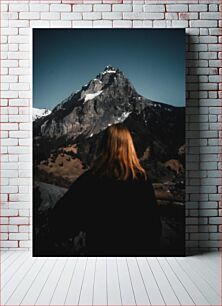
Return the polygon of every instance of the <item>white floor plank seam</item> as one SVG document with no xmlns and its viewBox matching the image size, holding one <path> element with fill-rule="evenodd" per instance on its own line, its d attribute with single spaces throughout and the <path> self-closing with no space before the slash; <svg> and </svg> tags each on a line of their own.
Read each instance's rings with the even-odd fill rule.
<svg viewBox="0 0 222 306">
<path fill-rule="evenodd" d="M 55 305 L 59 306 L 66 305 L 72 306 L 99 305 L 125 305 L 146 305 L 159 306 L 163 305 L 186 306 L 196 305 L 205 306 L 211 305 L 216 306 L 222 305 L 221 292 L 221 254 L 216 252 L 187 257 L 160 257 L 156 258 L 146 257 L 88 257 L 49 258 L 43 257 L 34 259 L 29 252 L 15 251 L 2 251 L 0 256 L 1 262 L 1 296 L 0 305 L 21 306 L 35 305 L 42 306 Z"/>
</svg>

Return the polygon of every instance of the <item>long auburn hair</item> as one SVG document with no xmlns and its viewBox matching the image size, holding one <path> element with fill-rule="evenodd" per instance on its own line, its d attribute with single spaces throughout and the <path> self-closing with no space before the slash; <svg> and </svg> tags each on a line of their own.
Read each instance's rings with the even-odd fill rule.
<svg viewBox="0 0 222 306">
<path fill-rule="evenodd" d="M 92 170 L 92 174 L 104 175 L 109 177 L 113 177 L 119 180 L 127 180 L 130 176 L 135 179 L 142 175 L 145 179 L 147 178 L 146 173 L 142 166 L 141 166 L 138 158 L 136 152 L 133 141 L 131 135 L 129 131 L 126 127 L 121 124 L 116 124 L 107 128 L 103 137 L 101 145 L 101 152 L 99 156 L 94 163 Z"/>
</svg>

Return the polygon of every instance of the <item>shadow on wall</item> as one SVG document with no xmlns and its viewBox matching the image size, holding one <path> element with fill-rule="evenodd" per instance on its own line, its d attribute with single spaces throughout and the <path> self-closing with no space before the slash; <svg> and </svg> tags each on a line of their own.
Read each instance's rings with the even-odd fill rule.
<svg viewBox="0 0 222 306">
<path fill-rule="evenodd" d="M 197 71 L 198 67 L 198 52 L 196 49 L 197 43 L 195 43 L 194 38 L 190 35 L 186 35 L 186 110 L 185 114 L 186 118 L 186 189 L 186 255 L 194 255 L 209 251 L 207 247 L 200 247 L 200 227 L 202 232 L 208 232 L 208 224 L 204 224 L 202 221 L 200 212 L 201 212 L 200 202 L 206 200 L 207 194 L 201 193 L 200 179 L 202 175 L 200 164 L 200 148 L 202 140 L 200 132 L 201 128 L 201 112 L 199 99 L 201 98 L 200 85 L 200 78 Z"/>
</svg>

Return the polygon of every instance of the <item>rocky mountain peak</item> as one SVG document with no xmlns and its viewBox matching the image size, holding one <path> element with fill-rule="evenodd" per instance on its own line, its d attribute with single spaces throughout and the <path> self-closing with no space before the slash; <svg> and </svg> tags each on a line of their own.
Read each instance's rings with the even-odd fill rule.
<svg viewBox="0 0 222 306">
<path fill-rule="evenodd" d="M 156 117 L 155 121 L 160 122 L 160 117 L 167 117 L 172 112 L 171 117 L 175 113 L 172 106 L 149 100 L 138 94 L 136 90 L 128 78 L 117 68 L 107 64 L 103 72 L 101 72 L 93 79 L 92 79 L 78 91 L 73 93 L 55 107 L 50 115 L 36 121 L 34 125 L 34 134 L 37 136 L 45 137 L 59 143 L 63 141 L 75 142 L 80 137 L 90 138 L 104 130 L 110 125 L 125 121 L 136 116 L 142 116 L 140 120 L 146 125 L 154 121 L 153 117 Z"/>
<path fill-rule="evenodd" d="M 116 73 L 117 69 L 116 69 L 112 66 L 111 65 L 107 65 L 104 70 L 104 72 L 109 72 Z"/>
</svg>

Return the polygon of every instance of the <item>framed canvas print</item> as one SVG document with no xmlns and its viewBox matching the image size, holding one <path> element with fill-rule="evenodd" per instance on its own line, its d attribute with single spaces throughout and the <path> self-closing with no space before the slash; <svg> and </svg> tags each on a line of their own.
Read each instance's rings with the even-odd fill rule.
<svg viewBox="0 0 222 306">
<path fill-rule="evenodd" d="M 33 29 L 33 36 L 33 256 L 185 256 L 185 34 L 184 29 Z"/>
</svg>

